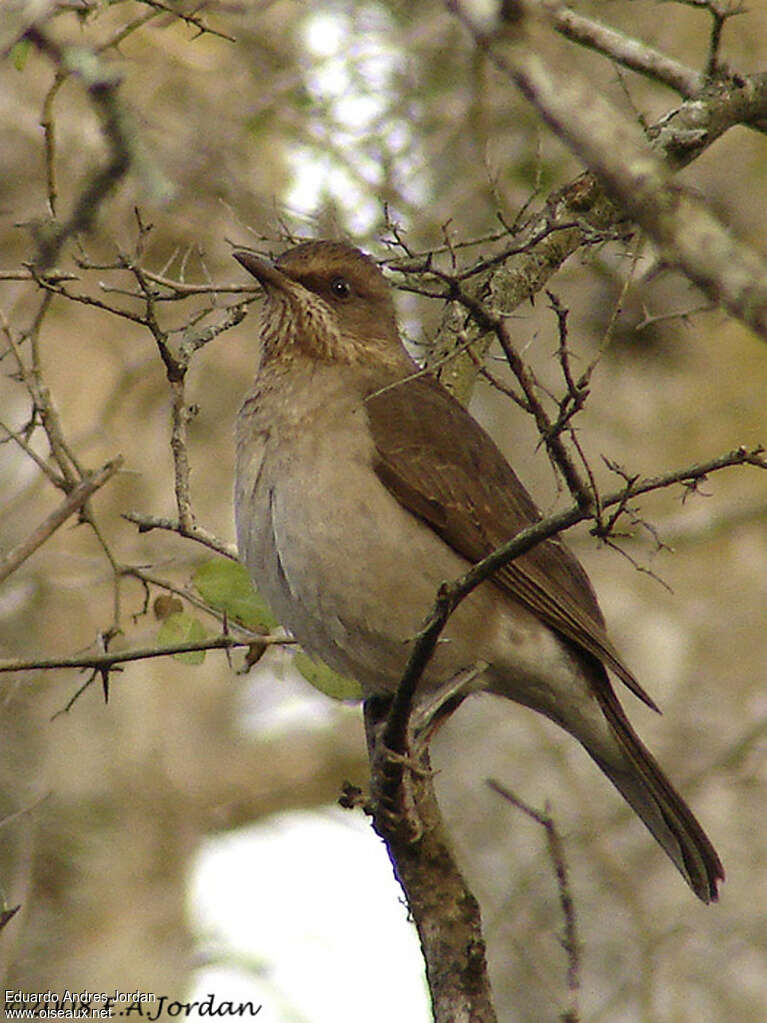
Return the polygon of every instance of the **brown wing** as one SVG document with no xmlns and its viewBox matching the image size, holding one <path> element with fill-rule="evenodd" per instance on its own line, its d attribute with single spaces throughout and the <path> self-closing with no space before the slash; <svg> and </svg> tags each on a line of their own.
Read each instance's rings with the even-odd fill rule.
<svg viewBox="0 0 767 1023">
<path fill-rule="evenodd" d="M 366 403 L 377 456 L 375 470 L 386 487 L 409 510 L 424 520 L 461 555 L 473 564 L 542 516 L 495 443 L 471 416 L 441 385 L 427 375 L 400 382 L 379 394 L 373 393 Z M 558 537 L 544 541 L 499 570 L 493 578 L 495 584 L 568 639 L 612 669 L 637 696 L 656 710 L 656 705 L 621 660 L 607 637 L 604 620 L 588 577 L 578 561 Z"/>
</svg>

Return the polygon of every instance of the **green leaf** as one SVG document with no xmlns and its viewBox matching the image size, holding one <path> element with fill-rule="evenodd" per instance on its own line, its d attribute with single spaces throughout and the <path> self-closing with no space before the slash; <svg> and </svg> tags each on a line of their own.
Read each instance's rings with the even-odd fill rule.
<svg viewBox="0 0 767 1023">
<path fill-rule="evenodd" d="M 205 629 L 199 620 L 185 612 L 175 612 L 167 617 L 163 622 L 158 632 L 158 643 L 165 646 L 202 642 L 206 637 Z M 175 659 L 185 664 L 198 665 L 205 660 L 205 650 L 173 654 Z"/>
<path fill-rule="evenodd" d="M 238 563 L 224 558 L 215 558 L 201 565 L 193 575 L 193 582 L 200 595 L 210 606 L 246 628 L 256 631 L 263 628 L 273 631 L 279 624 L 266 603 L 253 587 L 245 567 Z"/>
<path fill-rule="evenodd" d="M 361 700 L 363 695 L 361 687 L 355 680 L 338 674 L 321 661 L 314 660 L 304 653 L 297 652 L 293 662 L 296 668 L 310 684 L 326 695 L 338 700 Z"/>
</svg>

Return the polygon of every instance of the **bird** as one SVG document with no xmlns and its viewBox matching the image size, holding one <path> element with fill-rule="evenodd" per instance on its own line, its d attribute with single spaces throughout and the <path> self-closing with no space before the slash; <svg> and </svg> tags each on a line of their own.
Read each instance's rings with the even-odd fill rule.
<svg viewBox="0 0 767 1023">
<path fill-rule="evenodd" d="M 458 400 L 410 357 L 399 335 L 392 288 L 373 259 L 345 241 L 309 240 L 289 248 L 273 261 L 245 248 L 233 251 L 234 258 L 262 285 L 264 295 L 255 378 L 241 405 L 236 424 L 235 517 L 239 557 L 278 620 L 308 653 L 359 683 L 365 698 L 393 696 L 415 639 L 443 581 L 451 581 L 542 515 L 495 442 Z M 716 901 L 725 869 L 698 820 L 634 731 L 611 683 L 609 671 L 649 706 L 656 707 L 608 638 L 605 621 L 587 573 L 559 535 L 541 542 L 496 572 L 467 596 L 449 618 L 436 649 L 419 682 L 418 697 L 436 693 L 450 679 L 466 675 L 468 692 L 488 692 L 539 711 L 574 737 L 638 815 L 696 895 L 705 903 Z"/>
</svg>

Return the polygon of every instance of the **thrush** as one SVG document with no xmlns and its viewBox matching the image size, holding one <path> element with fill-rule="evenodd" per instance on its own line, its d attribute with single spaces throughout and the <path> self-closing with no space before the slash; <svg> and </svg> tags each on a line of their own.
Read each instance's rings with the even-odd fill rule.
<svg viewBox="0 0 767 1023">
<path fill-rule="evenodd" d="M 239 555 L 276 616 L 308 652 L 359 682 L 366 697 L 391 695 L 397 688 L 413 642 L 442 582 L 451 580 L 540 517 L 539 510 L 490 436 L 432 376 L 421 373 L 400 340 L 391 289 L 375 263 L 359 250 L 339 242 L 311 241 L 289 249 L 274 263 L 246 250 L 233 256 L 262 284 L 265 293 L 256 378 L 242 405 L 237 422 L 235 509 Z M 694 892 L 704 902 L 716 901 L 724 867 L 702 827 L 632 728 L 611 684 L 609 671 L 650 706 L 655 706 L 609 640 L 596 596 L 585 571 L 561 538 L 554 536 L 512 561 L 472 592 L 454 611 L 418 686 L 424 697 L 462 675 L 472 679 L 469 688 L 503 696 L 542 713 L 576 738 L 649 829 Z"/>
</svg>

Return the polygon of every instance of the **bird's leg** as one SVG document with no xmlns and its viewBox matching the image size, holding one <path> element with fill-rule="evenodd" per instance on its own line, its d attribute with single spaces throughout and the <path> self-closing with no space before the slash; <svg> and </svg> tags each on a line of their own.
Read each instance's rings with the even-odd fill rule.
<svg viewBox="0 0 767 1023">
<path fill-rule="evenodd" d="M 472 682 L 487 669 L 486 662 L 478 662 L 456 674 L 417 705 L 409 721 L 404 751 L 392 750 L 386 743 L 385 738 L 390 701 L 370 699 L 365 702 L 365 719 L 371 767 L 371 790 L 377 827 L 388 833 L 396 833 L 398 837 L 411 844 L 417 842 L 423 834 L 424 825 L 419 812 L 420 792 L 433 776 L 429 760 L 429 744 L 437 729 L 464 699 Z"/>
<path fill-rule="evenodd" d="M 428 760 L 428 751 L 425 747 L 417 758 L 410 754 L 409 743 L 401 750 L 393 750 L 387 745 L 386 736 L 392 700 L 387 698 L 368 698 L 364 705 L 365 724 L 371 774 L 371 804 L 376 831 L 386 840 L 393 839 L 412 845 L 422 837 L 424 828 L 418 809 L 419 800 L 418 791 L 430 778 L 431 772 Z"/>
<path fill-rule="evenodd" d="M 436 690 L 430 693 L 418 705 L 411 716 L 410 728 L 411 738 L 408 746 L 415 752 L 429 745 L 437 730 L 457 708 L 463 700 L 471 691 L 471 683 L 481 675 L 488 667 L 487 662 L 479 661 L 473 665 L 458 672 Z"/>
</svg>

